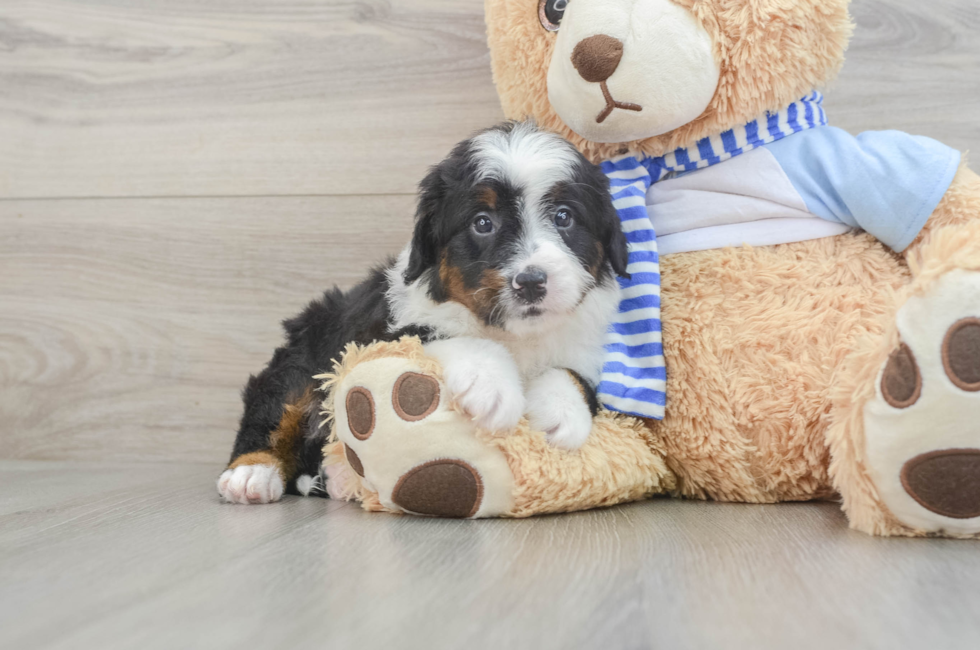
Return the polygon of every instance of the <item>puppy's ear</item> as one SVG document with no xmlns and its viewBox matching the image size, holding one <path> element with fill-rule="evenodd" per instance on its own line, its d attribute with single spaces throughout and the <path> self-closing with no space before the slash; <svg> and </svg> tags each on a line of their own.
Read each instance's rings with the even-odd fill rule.
<svg viewBox="0 0 980 650">
<path fill-rule="evenodd" d="M 403 276 L 406 284 L 410 284 L 416 281 L 426 270 L 436 264 L 438 253 L 438 244 L 434 227 L 434 220 L 444 195 L 444 184 L 441 177 L 441 170 L 434 167 L 419 185 L 419 196 L 414 233 L 412 240 L 408 265 Z"/>
<path fill-rule="evenodd" d="M 599 166 L 591 163 L 579 154 L 580 162 L 580 186 L 587 186 L 593 190 L 589 194 L 588 204 L 592 213 L 598 215 L 596 220 L 597 228 L 594 232 L 601 243 L 605 256 L 616 275 L 628 279 L 631 275 L 627 272 L 628 256 L 628 242 L 622 230 L 622 225 L 618 212 L 613 204 L 609 181 Z"/>
<path fill-rule="evenodd" d="M 631 276 L 627 271 L 628 255 L 628 243 L 619 223 L 618 214 L 616 217 L 617 225 L 612 231 L 608 241 L 605 245 L 605 249 L 609 260 L 614 271 L 617 275 L 629 280 Z"/>
<path fill-rule="evenodd" d="M 599 196 L 601 202 L 602 244 L 607 258 L 616 274 L 621 277 L 629 279 L 631 275 L 627 272 L 628 254 L 628 242 L 622 230 L 622 224 L 618 213 L 612 202 L 612 197 L 609 191 L 608 179 L 596 168 L 597 175 L 595 182 L 603 189 Z"/>
</svg>

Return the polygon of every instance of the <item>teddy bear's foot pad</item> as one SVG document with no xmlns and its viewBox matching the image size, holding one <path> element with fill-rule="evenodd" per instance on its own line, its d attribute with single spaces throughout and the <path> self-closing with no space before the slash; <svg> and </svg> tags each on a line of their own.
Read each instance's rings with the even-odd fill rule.
<svg viewBox="0 0 980 650">
<path fill-rule="evenodd" d="M 342 378 L 333 391 L 336 436 L 343 445 L 346 464 L 365 488 L 376 493 L 379 501 L 388 510 L 424 515 L 461 518 L 499 516 L 511 508 L 512 475 L 502 452 L 480 439 L 474 423 L 453 406 L 441 377 L 408 358 L 389 357 L 360 362 Z"/>
<path fill-rule="evenodd" d="M 408 511 L 420 514 L 445 517 L 468 518 L 476 514 L 482 502 L 483 490 L 482 480 L 476 470 L 464 461 L 454 459 L 430 461 L 414 468 L 400 478 L 392 492 L 392 501 Z"/>
<path fill-rule="evenodd" d="M 864 409 L 866 443 L 869 471 L 885 505 L 905 525 L 926 531 L 968 535 L 980 533 L 980 273 L 956 270 L 937 280 L 924 295 L 912 296 L 899 311 L 896 319 L 901 341 L 880 371 L 876 395 Z"/>
<path fill-rule="evenodd" d="M 980 517 L 980 449 L 955 449 L 926 452 L 906 462 L 902 469 L 901 478 L 905 491 L 927 510 L 950 518 L 965 519 Z"/>
</svg>

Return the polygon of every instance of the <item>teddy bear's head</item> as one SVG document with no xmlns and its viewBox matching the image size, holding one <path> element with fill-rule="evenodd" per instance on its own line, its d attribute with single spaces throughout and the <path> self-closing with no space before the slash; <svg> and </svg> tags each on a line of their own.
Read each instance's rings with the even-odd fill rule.
<svg viewBox="0 0 980 650">
<path fill-rule="evenodd" d="M 852 28 L 846 0 L 486 0 L 486 14 L 495 81 L 506 115 L 511 118 L 533 117 L 542 126 L 566 136 L 594 161 L 629 151 L 656 156 L 747 122 L 769 110 L 776 111 L 827 82 L 839 70 Z"/>
</svg>

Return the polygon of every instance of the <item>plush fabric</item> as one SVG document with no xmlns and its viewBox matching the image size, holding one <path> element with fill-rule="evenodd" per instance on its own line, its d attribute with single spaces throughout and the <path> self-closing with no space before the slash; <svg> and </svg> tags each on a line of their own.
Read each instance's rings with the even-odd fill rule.
<svg viewBox="0 0 980 650">
<path fill-rule="evenodd" d="M 543 433 L 531 430 L 524 419 L 516 432 L 503 438 L 476 430 L 457 404 L 443 399 L 437 408 L 420 409 L 420 416 L 412 421 L 383 414 L 399 378 L 409 371 L 438 382 L 440 395 L 447 395 L 438 362 L 426 356 L 418 338 L 406 337 L 393 343 L 379 343 L 366 347 L 350 346 L 333 372 L 322 376 L 322 391 L 332 396 L 323 402 L 323 414 L 332 431 L 324 453 L 331 497 L 359 501 L 368 510 L 451 516 L 446 512 L 436 512 L 442 505 L 436 497 L 456 497 L 458 492 L 469 492 L 471 484 L 465 469 L 455 483 L 441 475 L 428 476 L 418 471 L 441 461 L 464 464 L 475 471 L 479 485 L 479 501 L 472 510 L 465 508 L 455 516 L 500 516 L 523 517 L 542 513 L 572 511 L 636 500 L 675 489 L 675 479 L 664 461 L 664 450 L 640 420 L 603 412 L 596 419 L 589 441 L 573 455 L 547 444 Z M 350 394 L 358 395 L 369 391 L 378 413 L 375 431 L 365 437 L 350 415 Z M 429 499 L 399 499 L 397 487 L 415 484 L 415 494 L 428 492 Z"/>
<path fill-rule="evenodd" d="M 656 495 L 757 503 L 817 499 L 839 499 L 852 527 L 874 535 L 980 537 L 980 393 L 973 379 L 980 377 L 977 325 L 980 321 L 980 178 L 962 161 L 950 185 L 949 154 L 930 169 L 948 188 L 941 194 L 922 187 L 906 200 L 934 207 L 923 228 L 900 254 L 861 230 L 796 243 L 693 251 L 660 256 L 663 346 L 667 369 L 667 409 L 661 422 L 600 412 L 589 440 L 577 453 L 549 448 L 543 435 L 522 425 L 512 436 L 492 437 L 473 428 L 457 409 L 447 411 L 462 419 L 442 430 L 420 428 L 416 441 L 428 449 L 396 469 L 380 451 L 376 461 L 389 485 L 432 460 L 458 461 L 477 471 L 479 478 L 447 468 L 438 478 L 453 476 L 463 495 L 475 495 L 473 484 L 496 496 L 476 504 L 473 516 L 522 516 L 608 505 Z M 720 75 L 714 98 L 702 114 L 669 132 L 628 142 L 609 143 L 585 139 L 562 122 L 548 100 L 547 77 L 556 35 L 541 28 L 533 0 L 486 0 L 488 30 L 495 78 L 505 111 L 512 117 L 528 116 L 571 139 L 585 153 L 600 163 L 621 156 L 659 156 L 737 127 L 768 110 L 778 110 L 831 78 L 840 66 L 851 27 L 846 0 L 674 0 L 690 11 L 714 42 Z M 439 369 L 416 341 L 350 349 L 339 371 L 354 373 L 364 363 L 399 354 L 438 380 Z M 339 496 L 359 499 L 370 509 L 392 508 L 360 478 L 335 441 L 327 449 Z M 896 179 L 887 171 L 896 161 L 886 155 L 876 169 L 887 185 Z M 448 501 L 461 513 L 473 498 L 469 497 Z M 330 409 L 346 409 L 344 394 L 335 394 Z M 868 223 L 888 217 L 872 206 Z M 902 249 L 908 240 L 896 236 L 893 246 Z"/>
<path fill-rule="evenodd" d="M 924 230 L 905 254 L 911 279 L 886 295 L 887 307 L 880 324 L 881 336 L 865 338 L 843 363 L 831 395 L 834 417 L 826 437 L 832 460 L 830 470 L 852 527 L 877 535 L 919 536 L 929 534 L 924 529 L 903 525 L 882 502 L 869 472 L 864 427 L 864 409 L 877 393 L 876 379 L 887 358 L 899 344 L 898 324 L 894 320 L 894 314 L 909 296 L 924 295 L 941 278 L 958 269 L 980 269 L 980 178 L 963 163 L 951 187 Z M 953 536 L 974 537 L 973 532 Z"/>
<path fill-rule="evenodd" d="M 548 71 L 557 34 L 543 33 L 538 21 L 528 19 L 530 2 L 526 0 L 485 0 L 488 33 L 494 77 L 505 113 L 510 118 L 534 117 L 542 126 L 560 133 L 596 162 L 624 153 L 658 156 L 746 122 L 768 111 L 776 111 L 833 79 L 841 66 L 853 26 L 847 10 L 848 0 L 793 1 L 787 0 L 679 0 L 675 3 L 691 10 L 715 43 L 720 69 L 719 84 L 707 109 L 698 118 L 661 136 L 616 143 L 601 143 L 588 140 L 564 125 L 549 102 L 547 84 Z"/>
<path fill-rule="evenodd" d="M 660 270 L 657 238 L 644 204 L 646 191 L 650 184 L 650 174 L 634 159 L 603 164 L 602 170 L 609 178 L 613 201 L 629 246 L 627 270 L 629 278 L 617 277 L 622 292 L 618 312 L 606 336 L 605 346 L 606 354 L 597 393 L 598 400 L 608 409 L 641 417 L 664 418 L 666 372 L 662 344 Z"/>
<path fill-rule="evenodd" d="M 668 0 L 587 0 L 568 3 L 554 42 L 547 78 L 547 87 L 550 104 L 562 121 L 580 136 L 596 142 L 619 142 L 642 138 L 649 133 L 663 133 L 681 126 L 701 114 L 710 103 L 718 85 L 720 72 L 711 36 L 689 10 Z"/>
</svg>

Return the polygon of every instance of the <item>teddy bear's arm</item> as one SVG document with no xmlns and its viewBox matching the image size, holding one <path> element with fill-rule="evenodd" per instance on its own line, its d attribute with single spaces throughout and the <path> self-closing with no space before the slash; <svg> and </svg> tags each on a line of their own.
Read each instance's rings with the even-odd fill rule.
<svg viewBox="0 0 980 650">
<path fill-rule="evenodd" d="M 932 240 L 934 234 L 942 232 L 953 234 L 963 227 L 975 227 L 975 224 L 980 224 L 980 176 L 968 167 L 964 159 L 949 189 L 911 245 L 904 252 L 907 258 L 922 258 L 922 248 Z M 965 240 L 959 247 L 971 239 L 964 232 L 951 238 L 955 240 Z M 947 253 L 939 253 L 936 255 L 948 258 Z M 916 264 L 915 268 L 921 268 L 921 264 Z"/>
<path fill-rule="evenodd" d="M 811 213 L 826 220 L 839 222 L 866 231 L 897 252 L 905 250 L 919 233 L 951 185 L 960 162 L 959 152 L 931 139 L 895 131 L 865 132 L 855 137 L 840 129 L 825 127 L 798 133 L 767 146 Z"/>
</svg>

